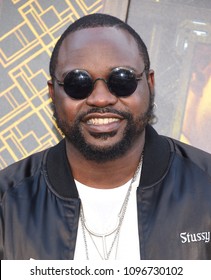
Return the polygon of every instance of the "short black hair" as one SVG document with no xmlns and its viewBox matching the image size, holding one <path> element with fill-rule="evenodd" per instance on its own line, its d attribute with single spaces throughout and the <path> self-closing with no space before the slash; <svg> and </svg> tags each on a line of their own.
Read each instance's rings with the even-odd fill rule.
<svg viewBox="0 0 211 280">
<path fill-rule="evenodd" d="M 107 14 L 97 13 L 94 14 L 92 14 L 84 16 L 72 23 L 63 33 L 57 42 L 51 55 L 49 71 L 52 78 L 55 76 L 55 71 L 57 63 L 58 56 L 59 50 L 63 41 L 69 34 L 79 30 L 98 27 L 113 27 L 118 28 L 124 30 L 128 32 L 132 35 L 136 42 L 138 46 L 139 51 L 144 61 L 145 67 L 147 74 L 150 68 L 150 62 L 148 53 L 147 48 L 145 44 L 137 32 L 130 26 L 129 25 L 118 18 Z"/>
</svg>

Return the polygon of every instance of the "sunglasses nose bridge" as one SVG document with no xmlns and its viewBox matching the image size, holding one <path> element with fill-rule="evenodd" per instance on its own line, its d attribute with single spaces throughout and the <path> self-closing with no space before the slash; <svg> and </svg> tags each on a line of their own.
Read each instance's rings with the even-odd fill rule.
<svg viewBox="0 0 211 280">
<path fill-rule="evenodd" d="M 107 86 L 107 80 L 103 78 L 98 78 L 93 81 L 93 87 L 97 81 L 103 81 Z"/>
<path fill-rule="evenodd" d="M 108 90 L 110 92 L 108 84 L 108 81 L 106 79 L 102 78 L 97 78 L 93 81 L 92 86 L 93 84 L 93 89 L 94 91 L 95 83 L 98 81 L 103 81 L 105 83 Z"/>
</svg>

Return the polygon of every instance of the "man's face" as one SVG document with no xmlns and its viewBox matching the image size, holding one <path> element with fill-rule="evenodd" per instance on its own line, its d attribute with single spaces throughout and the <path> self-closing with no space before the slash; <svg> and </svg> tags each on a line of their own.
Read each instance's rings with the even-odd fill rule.
<svg viewBox="0 0 211 280">
<path fill-rule="evenodd" d="M 137 88 L 133 94 L 127 97 L 118 97 L 109 92 L 107 85 L 104 81 L 98 80 L 95 84 L 93 92 L 86 98 L 82 100 L 71 99 L 65 92 L 64 89 L 55 82 L 54 85 L 49 84 L 49 91 L 55 106 L 55 113 L 58 126 L 64 134 L 69 144 L 73 145 L 86 159 L 101 162 L 108 161 L 120 157 L 129 151 L 134 144 L 139 141 L 146 125 L 148 121 L 148 115 L 150 106 L 153 99 L 154 85 L 153 72 L 151 72 L 147 78 L 145 72 L 142 78 L 138 83 Z M 119 29 L 107 27 L 100 27 L 77 31 L 69 35 L 64 40 L 59 51 L 58 60 L 55 75 L 59 81 L 63 81 L 66 74 L 70 71 L 76 69 L 83 69 L 89 72 L 93 79 L 102 78 L 106 79 L 112 69 L 120 66 L 134 69 L 136 74 L 141 73 L 145 66 L 143 60 L 140 55 L 136 42 L 130 34 Z"/>
</svg>

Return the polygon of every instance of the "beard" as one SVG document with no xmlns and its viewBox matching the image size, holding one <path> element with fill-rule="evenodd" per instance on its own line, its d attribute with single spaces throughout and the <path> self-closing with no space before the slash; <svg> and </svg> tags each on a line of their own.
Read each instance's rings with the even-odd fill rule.
<svg viewBox="0 0 211 280">
<path fill-rule="evenodd" d="M 54 107 L 54 114 L 56 121 L 58 127 L 65 136 L 68 142 L 70 143 L 88 160 L 94 161 L 98 163 L 104 163 L 122 157 L 132 146 L 134 142 L 143 132 L 146 126 L 149 122 L 153 116 L 153 112 L 154 96 L 150 95 L 151 97 L 148 109 L 144 114 L 140 114 L 135 120 L 132 114 L 128 112 L 119 111 L 109 107 L 103 108 L 93 108 L 86 112 L 79 115 L 73 124 L 70 124 L 60 118 L 57 112 L 56 107 Z M 87 142 L 85 138 L 81 127 L 81 123 L 86 115 L 91 113 L 113 113 L 119 115 L 124 118 L 127 122 L 126 126 L 124 130 L 122 138 L 116 143 L 112 145 L 108 145 L 104 147 L 91 144 Z M 104 141 L 116 135 L 116 131 L 106 133 L 91 133 L 92 137 L 96 139 L 100 139 Z"/>
</svg>

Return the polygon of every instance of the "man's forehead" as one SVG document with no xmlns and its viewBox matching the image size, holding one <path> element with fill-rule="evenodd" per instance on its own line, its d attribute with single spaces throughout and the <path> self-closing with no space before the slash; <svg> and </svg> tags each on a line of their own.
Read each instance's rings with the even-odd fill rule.
<svg viewBox="0 0 211 280">
<path fill-rule="evenodd" d="M 137 64 L 140 64 L 140 56 L 138 47 L 136 42 L 132 36 L 127 32 L 123 30 L 112 27 L 98 27 L 96 28 L 91 28 L 79 30 L 72 33 L 67 36 L 64 40 L 59 51 L 58 58 L 57 66 L 57 70 L 64 72 L 64 69 L 69 70 L 73 68 L 81 68 L 85 67 L 86 68 L 90 65 L 99 65 L 99 63 L 102 65 L 110 65 L 111 67 L 119 65 L 130 65 L 137 69 Z"/>
<path fill-rule="evenodd" d="M 80 49 L 80 46 L 86 46 L 88 47 L 94 44 L 102 45 L 107 43 L 114 44 L 121 46 L 123 44 L 129 44 L 127 45 L 135 44 L 137 47 L 137 42 L 136 44 L 135 40 L 131 34 L 125 30 L 114 27 L 93 27 L 95 28 L 90 28 L 82 29 L 75 31 L 67 35 L 65 39 L 63 41 L 61 45 L 61 49 L 69 48 L 74 49 Z"/>
</svg>

